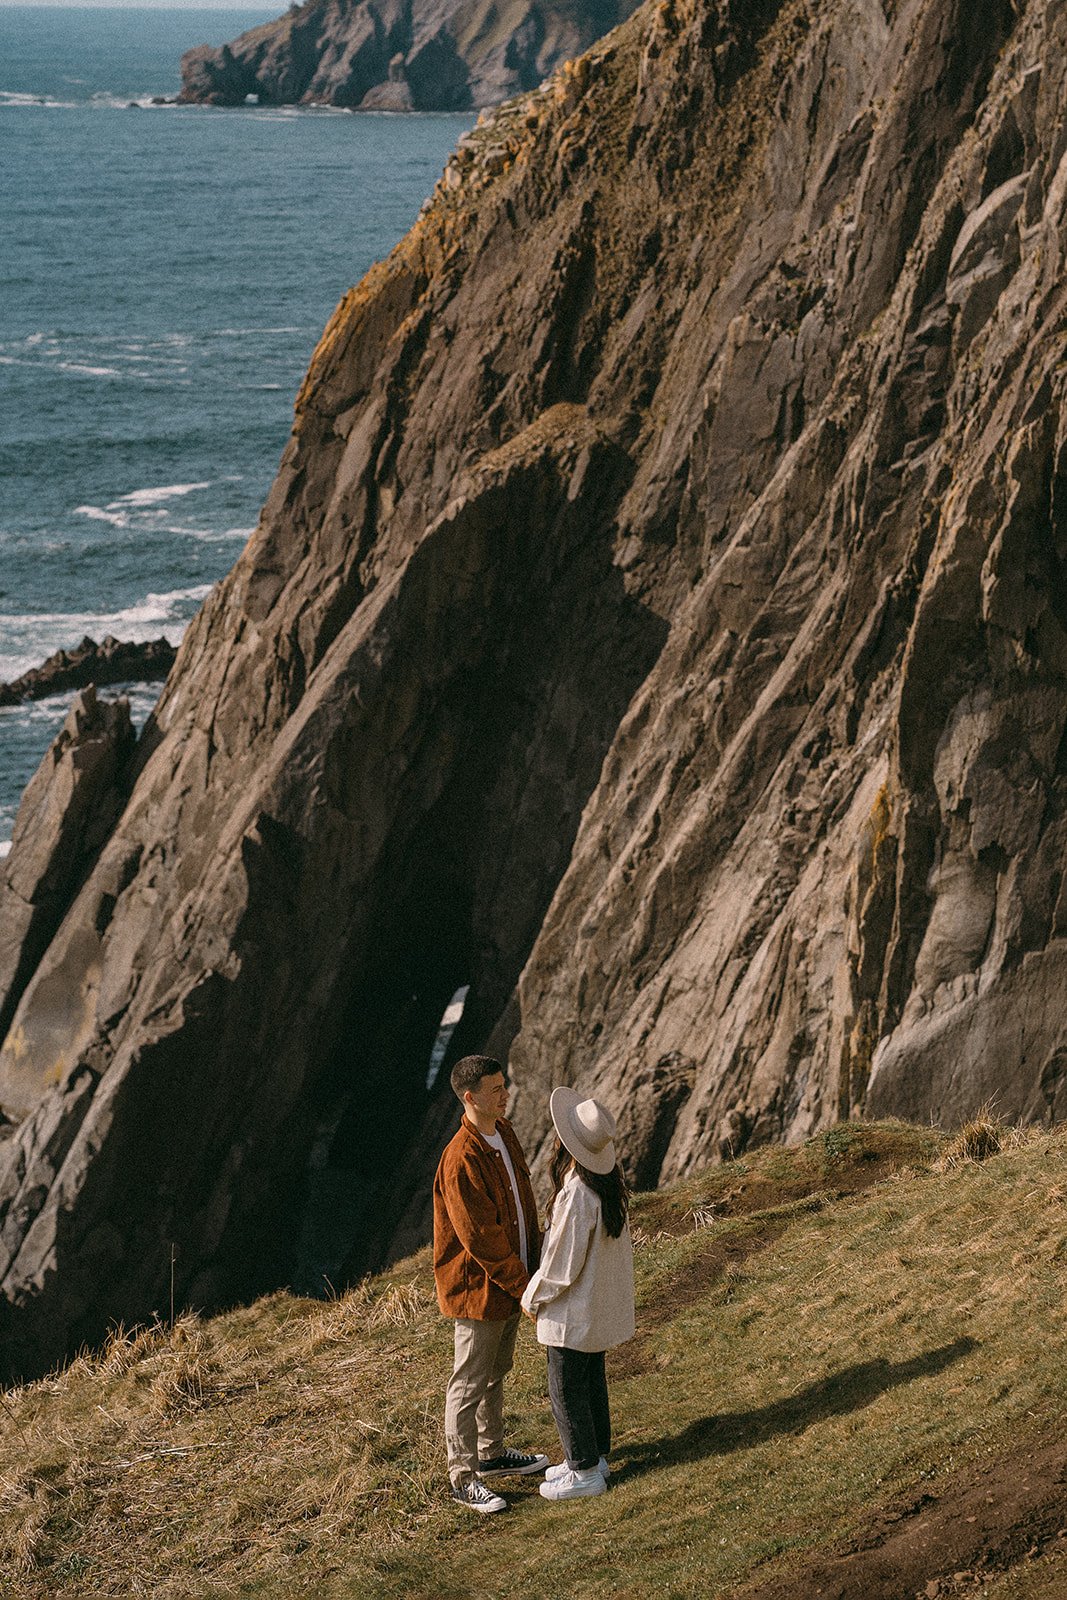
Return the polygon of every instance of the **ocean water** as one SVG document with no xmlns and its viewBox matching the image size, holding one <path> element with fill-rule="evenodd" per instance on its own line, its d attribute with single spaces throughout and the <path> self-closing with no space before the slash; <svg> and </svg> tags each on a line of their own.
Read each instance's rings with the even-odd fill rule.
<svg viewBox="0 0 1067 1600">
<path fill-rule="evenodd" d="M 220 43 L 275 12 L 0 6 L 0 681 L 9 680 L 87 634 L 137 640 L 166 636 L 175 644 L 213 585 L 229 570 L 253 527 L 289 431 L 293 399 L 319 334 L 338 299 L 410 227 L 470 117 L 363 115 L 323 110 L 152 106 L 152 97 L 177 93 L 181 51 L 202 42 Z M 66 714 L 70 695 L 0 711 L 0 855 L 6 852 L 19 797 Z M 159 686 L 131 686 L 135 721 L 147 716 Z"/>
</svg>

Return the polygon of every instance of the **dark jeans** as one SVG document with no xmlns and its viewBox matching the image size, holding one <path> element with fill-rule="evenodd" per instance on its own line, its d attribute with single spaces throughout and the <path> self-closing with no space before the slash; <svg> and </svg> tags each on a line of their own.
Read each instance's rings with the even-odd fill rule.
<svg viewBox="0 0 1067 1600">
<path fill-rule="evenodd" d="M 610 1414 L 605 1369 L 605 1352 L 589 1353 L 562 1347 L 547 1347 L 549 1397 L 567 1463 L 572 1469 L 586 1470 L 596 1466 L 601 1455 L 607 1456 L 611 1442 Z"/>
</svg>

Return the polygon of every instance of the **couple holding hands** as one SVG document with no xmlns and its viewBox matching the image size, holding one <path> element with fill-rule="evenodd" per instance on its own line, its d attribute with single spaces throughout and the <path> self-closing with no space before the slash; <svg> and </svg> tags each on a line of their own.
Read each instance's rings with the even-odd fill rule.
<svg viewBox="0 0 1067 1600">
<path fill-rule="evenodd" d="M 601 1104 L 565 1087 L 553 1090 L 549 1106 L 557 1137 L 551 1168 L 553 1188 L 543 1249 L 536 1204 L 522 1148 L 506 1119 L 507 1085 L 501 1064 L 489 1056 L 467 1056 L 455 1065 L 450 1080 L 464 1111 L 461 1126 L 442 1154 L 434 1184 L 434 1272 L 440 1310 L 455 1321 L 455 1361 L 446 1392 L 445 1435 L 453 1499 L 483 1514 L 505 1510 L 507 1502 L 484 1482 L 487 1478 L 545 1473 L 539 1493 L 549 1501 L 602 1495 L 609 1475 L 610 1419 L 604 1352 L 634 1334 L 634 1285 L 626 1187 L 614 1150 L 615 1120 Z M 547 1349 L 549 1395 L 565 1458 L 551 1467 L 547 1456 L 506 1448 L 503 1435 L 503 1381 L 511 1369 L 521 1311 L 535 1322 L 538 1341 Z"/>
</svg>

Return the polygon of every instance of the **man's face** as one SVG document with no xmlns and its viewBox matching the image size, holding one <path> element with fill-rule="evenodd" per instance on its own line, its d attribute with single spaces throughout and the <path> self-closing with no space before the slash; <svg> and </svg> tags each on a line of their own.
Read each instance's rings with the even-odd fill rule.
<svg viewBox="0 0 1067 1600">
<path fill-rule="evenodd" d="M 475 1089 L 466 1091 L 465 1100 L 485 1118 L 499 1119 L 506 1116 L 508 1099 L 508 1088 L 503 1072 L 498 1072 L 482 1078 Z"/>
</svg>

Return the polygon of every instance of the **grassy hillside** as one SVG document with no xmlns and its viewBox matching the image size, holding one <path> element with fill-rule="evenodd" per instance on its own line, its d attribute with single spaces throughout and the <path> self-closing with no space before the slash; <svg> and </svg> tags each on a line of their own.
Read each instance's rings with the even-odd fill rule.
<svg viewBox="0 0 1067 1600">
<path fill-rule="evenodd" d="M 768 1151 L 637 1201 L 634 1218 L 639 1282 L 639 1336 L 611 1359 L 617 1440 L 611 1492 L 597 1501 L 549 1505 L 518 1479 L 506 1515 L 478 1519 L 447 1501 L 440 1419 L 451 1329 L 436 1313 L 426 1252 L 332 1303 L 274 1295 L 242 1311 L 114 1337 L 106 1350 L 43 1382 L 5 1393 L 0 1411 L 0 1591 L 5 1597 L 305 1595 L 328 1597 L 578 1597 L 582 1600 L 733 1596 L 751 1600 L 871 1600 L 960 1593 L 1006 1600 L 1051 1600 L 1067 1593 L 1067 1440 L 1063 1439 L 1065 1270 L 1067 1266 L 1067 1134 L 1011 1136 L 980 1162 L 934 1131 L 872 1123 L 840 1126 L 797 1151 Z M 509 1398 L 513 1442 L 557 1452 L 541 1354 L 525 1328 Z"/>
</svg>

